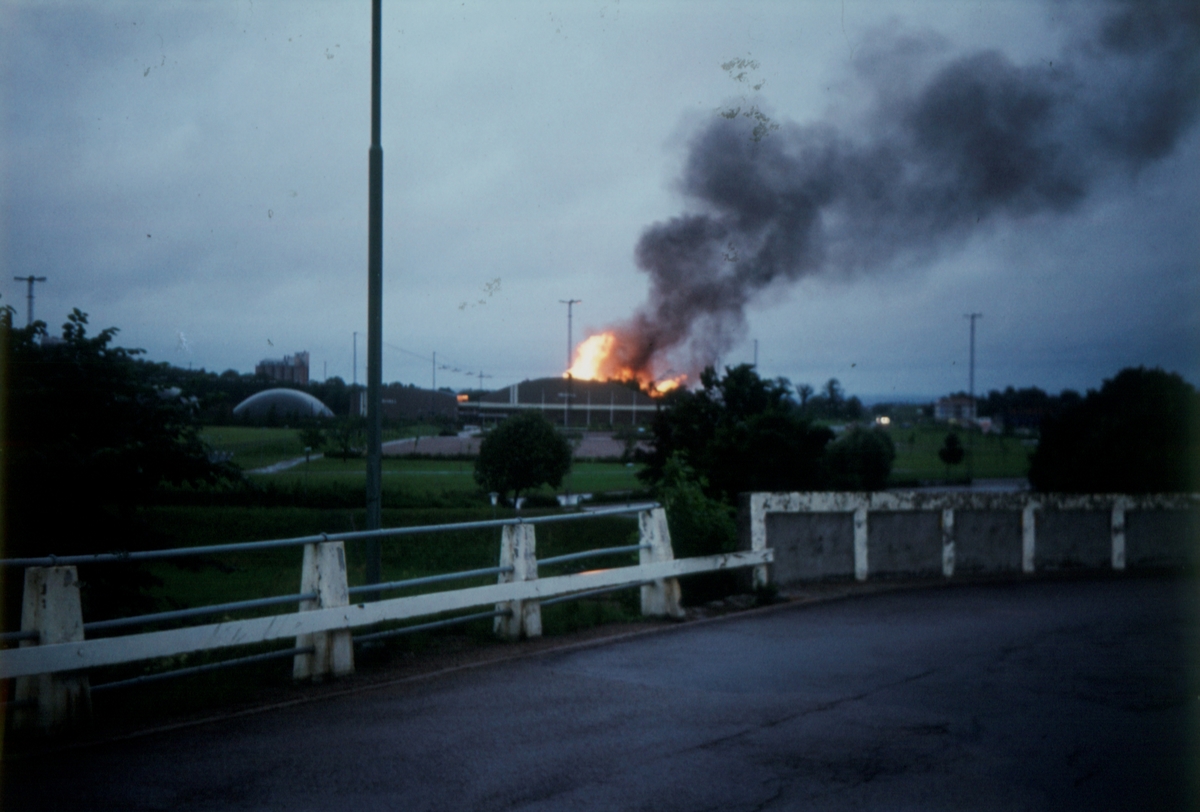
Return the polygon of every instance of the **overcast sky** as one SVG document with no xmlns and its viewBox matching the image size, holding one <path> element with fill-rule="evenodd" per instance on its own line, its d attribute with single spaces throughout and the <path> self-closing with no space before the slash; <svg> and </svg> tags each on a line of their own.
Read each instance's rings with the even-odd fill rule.
<svg viewBox="0 0 1200 812">
<path fill-rule="evenodd" d="M 1155 96 L 1156 73 L 1125 51 L 1119 59 L 1087 45 L 1108 11 L 1096 3 L 837 0 L 738 2 L 591 0 L 575 2 L 385 2 L 383 14 L 384 286 L 384 380 L 429 386 L 436 351 L 439 386 L 497 386 L 564 371 L 568 299 L 574 298 L 575 338 L 633 317 L 651 296 L 651 276 L 634 255 L 648 229 L 715 209 L 689 182 L 706 134 L 741 133 L 749 160 L 795 155 L 815 137 L 834 139 L 848 159 L 886 153 L 948 66 L 988 64 L 1041 83 L 1062 111 L 1038 124 L 1070 193 L 1009 197 L 994 205 L 965 199 L 951 214 L 923 219 L 904 210 L 859 221 L 863 193 L 831 193 L 820 257 L 750 287 L 734 313 L 698 323 L 672 360 L 685 365 L 699 345 L 717 351 L 725 365 L 752 360 L 757 338 L 760 373 L 819 385 L 832 376 L 863 397 L 932 396 L 968 387 L 968 313 L 978 312 L 976 391 L 1010 385 L 1086 389 L 1130 365 L 1161 366 L 1200 382 L 1200 136 L 1195 121 L 1195 32 L 1164 59 L 1191 89 L 1163 102 L 1178 112 L 1166 141 L 1119 159 L 1079 137 L 1081 116 L 1114 109 L 1105 93 Z M 119 327 L 119 343 L 180 366 L 249 372 L 259 360 L 307 349 L 313 375 L 352 378 L 352 332 L 359 331 L 359 381 L 365 378 L 370 2 L 93 3 L 7 2 L 0 6 L 3 154 L 0 294 L 26 320 L 25 286 L 12 276 L 39 275 L 35 313 L 56 331 L 73 306 L 88 312 L 93 328 Z M 919 172 L 941 171 L 939 193 L 960 200 L 954 165 L 925 157 Z M 874 242 L 890 229 L 904 232 L 881 250 Z"/>
</svg>

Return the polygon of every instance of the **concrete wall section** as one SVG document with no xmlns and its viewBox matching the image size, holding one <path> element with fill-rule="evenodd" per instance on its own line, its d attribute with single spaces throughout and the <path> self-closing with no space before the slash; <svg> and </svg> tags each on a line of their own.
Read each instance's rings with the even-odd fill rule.
<svg viewBox="0 0 1200 812">
<path fill-rule="evenodd" d="M 771 582 L 785 588 L 806 581 L 853 578 L 854 574 L 853 517 L 847 513 L 771 513 L 766 516 L 767 534 L 771 546 L 776 552 L 770 575 Z"/>
<path fill-rule="evenodd" d="M 1195 567 L 1200 564 L 1200 511 L 1176 510 L 1153 511 L 1133 510 L 1126 513 L 1126 561 L 1128 567 L 1159 568 Z"/>
<path fill-rule="evenodd" d="M 1022 539 L 1021 516 L 1019 512 L 994 510 L 956 510 L 955 515 L 955 572 L 963 574 L 1010 572 L 1020 572 L 1022 568 Z"/>
<path fill-rule="evenodd" d="M 871 576 L 888 576 L 905 575 L 928 576 L 941 575 L 943 568 L 943 556 L 940 512 L 925 512 L 915 513 L 882 511 L 869 514 L 868 555 L 868 571 Z"/>
<path fill-rule="evenodd" d="M 1095 569 L 1111 567 L 1112 536 L 1111 527 L 1111 511 L 1053 510 L 1043 510 L 1036 513 L 1036 537 L 1034 558 L 1036 571 L 1087 568 Z"/>
</svg>

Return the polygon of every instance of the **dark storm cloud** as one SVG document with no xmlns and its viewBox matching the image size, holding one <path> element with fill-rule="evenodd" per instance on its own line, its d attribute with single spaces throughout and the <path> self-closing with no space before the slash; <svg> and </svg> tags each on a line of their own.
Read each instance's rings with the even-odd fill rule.
<svg viewBox="0 0 1200 812">
<path fill-rule="evenodd" d="M 744 326 L 746 305 L 767 288 L 812 274 L 851 275 L 929 259 L 986 224 L 1044 213 L 1070 212 L 1106 177 L 1132 173 L 1169 154 L 1196 118 L 1200 80 L 1200 7 L 1194 3 L 1111 3 L 1105 16 L 1072 42 L 1061 59 L 1019 66 L 997 51 L 984 51 L 947 60 L 914 82 L 905 82 L 906 62 L 879 56 L 864 60 L 862 74 L 877 95 L 863 137 L 854 137 L 828 123 L 750 131 L 762 118 L 718 117 L 693 136 L 680 185 L 695 211 L 648 227 L 636 247 L 636 262 L 650 277 L 649 301 L 619 330 L 628 342 L 623 361 L 640 370 L 662 363 L 662 354 L 682 349 L 693 366 L 708 362 L 731 345 Z M 896 53 L 923 49 L 919 38 L 889 43 Z"/>
</svg>

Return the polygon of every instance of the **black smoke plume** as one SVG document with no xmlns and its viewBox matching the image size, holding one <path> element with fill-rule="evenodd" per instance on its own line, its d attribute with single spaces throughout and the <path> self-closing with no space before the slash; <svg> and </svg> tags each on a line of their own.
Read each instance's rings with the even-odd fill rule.
<svg viewBox="0 0 1200 812">
<path fill-rule="evenodd" d="M 1131 174 L 1168 154 L 1197 116 L 1200 84 L 1200 2 L 1128 1 L 1107 4 L 1059 58 L 1023 66 L 992 50 L 946 60 L 911 82 L 911 54 L 924 48 L 921 37 L 893 38 L 861 61 L 860 73 L 875 95 L 865 126 L 851 134 L 828 124 L 784 124 L 765 132 L 761 113 L 751 119 L 717 116 L 693 136 L 680 184 L 691 211 L 645 229 L 636 248 L 636 264 L 651 277 L 648 302 L 619 327 L 618 365 L 649 374 L 662 373 L 669 357 L 676 367 L 699 368 L 730 347 L 744 330 L 746 305 L 768 288 L 814 274 L 847 276 L 927 260 L 987 222 L 1075 209 L 1102 178 Z"/>
</svg>

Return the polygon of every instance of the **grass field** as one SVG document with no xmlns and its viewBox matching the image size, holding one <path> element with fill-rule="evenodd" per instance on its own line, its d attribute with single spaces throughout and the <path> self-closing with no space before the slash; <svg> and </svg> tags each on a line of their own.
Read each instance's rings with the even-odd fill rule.
<svg viewBox="0 0 1200 812">
<path fill-rule="evenodd" d="M 390 457 L 382 460 L 382 486 L 385 493 L 401 491 L 410 496 L 434 496 L 446 493 L 467 493 L 480 491 L 473 477 L 474 462 L 461 460 L 414 459 Z M 277 473 L 253 475 L 255 481 L 276 483 L 292 487 L 365 486 L 365 461 L 361 459 L 344 460 L 321 458 Z M 639 468 L 618 463 L 576 462 L 557 492 L 588 493 L 634 490 L 642 486 L 636 475 Z M 547 486 L 533 492 L 543 495 L 553 495 L 556 491 Z"/>
<path fill-rule="evenodd" d="M 1035 448 L 1027 438 L 958 431 L 959 438 L 966 452 L 963 462 L 949 468 L 949 480 L 959 481 L 968 478 L 1022 478 L 1028 474 L 1028 458 Z M 889 431 L 897 452 L 890 480 L 892 484 L 908 483 L 918 481 L 939 482 L 947 480 L 947 467 L 941 462 L 937 452 L 943 445 L 950 427 L 925 425 L 908 428 L 896 427 Z"/>
<path fill-rule="evenodd" d="M 296 429 L 240 426 L 208 426 L 201 429 L 201 437 L 216 451 L 232 454 L 231 461 L 244 469 L 249 470 L 268 466 L 275 463 L 304 456 L 304 448 Z M 439 428 L 431 425 L 418 425 L 394 429 L 384 429 L 384 441 L 413 436 L 427 436 L 437 434 Z"/>
</svg>

